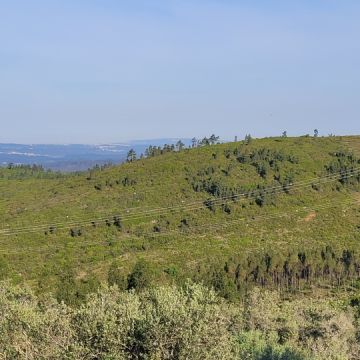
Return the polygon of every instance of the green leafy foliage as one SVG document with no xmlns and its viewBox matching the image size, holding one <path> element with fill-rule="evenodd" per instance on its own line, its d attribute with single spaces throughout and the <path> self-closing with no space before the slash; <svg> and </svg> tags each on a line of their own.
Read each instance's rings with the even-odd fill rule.
<svg viewBox="0 0 360 360">
<path fill-rule="evenodd" d="M 154 287 L 141 292 L 121 291 L 116 287 L 102 287 L 96 292 L 89 294 L 80 306 L 67 305 L 48 296 L 40 298 L 27 288 L 14 287 L 6 283 L 0 283 L 0 356 L 6 359 L 187 359 L 305 360 L 312 359 L 322 360 L 359 359 L 360 347 L 357 338 L 357 316 L 350 306 L 336 306 L 329 300 L 318 300 L 315 305 L 310 298 L 281 300 L 279 292 L 255 289 L 248 293 L 245 305 L 227 303 L 214 292 L 201 285 L 187 282 L 183 287 L 169 286 Z"/>
<path fill-rule="evenodd" d="M 142 259 L 138 261 L 137 261 L 128 277 L 128 284 L 127 288 L 130 290 L 131 289 L 142 290 L 146 288 L 150 287 L 152 280 L 152 270 L 150 266 L 147 262 Z"/>
</svg>

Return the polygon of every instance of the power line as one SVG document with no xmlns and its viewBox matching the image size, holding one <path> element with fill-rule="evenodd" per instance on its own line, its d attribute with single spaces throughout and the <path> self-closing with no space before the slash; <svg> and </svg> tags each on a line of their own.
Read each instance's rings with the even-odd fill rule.
<svg viewBox="0 0 360 360">
<path fill-rule="evenodd" d="M 183 205 L 159 208 L 141 212 L 126 216 L 116 215 L 108 215 L 112 217 L 120 217 L 121 221 L 136 220 L 136 219 L 162 215 L 170 211 L 176 211 L 183 210 L 192 211 L 204 208 L 204 200 L 199 201 Z M 86 220 L 64 223 L 54 223 L 50 224 L 9 229 L 3 229 L 1 235 L 9 235 L 48 229 L 50 227 L 55 227 L 59 229 L 65 227 L 73 226 L 90 225 L 89 222 L 96 222 L 109 220 L 109 216 L 105 218 L 96 218 L 98 219 L 91 218 Z M 291 190 L 308 187 L 313 185 L 314 181 L 317 181 L 322 184 L 327 182 L 336 180 L 339 178 L 348 178 L 357 175 L 360 171 L 360 169 L 354 169 L 340 174 L 333 175 L 329 175 L 308 180 L 304 180 L 290 186 Z M 241 197 L 245 197 L 249 198 L 257 196 L 259 194 L 250 195 L 247 193 L 239 193 L 241 194 L 236 194 L 226 197 L 218 198 L 210 201 L 213 205 L 218 205 L 228 200 L 233 200 Z M 283 191 L 284 187 L 282 185 L 269 188 L 251 190 L 254 191 L 260 191 L 265 195 L 269 193 L 275 194 Z"/>
<path fill-rule="evenodd" d="M 257 149 L 250 150 L 250 154 L 248 151 L 248 149 L 246 149 L 247 153 L 239 154 L 237 155 L 241 155 L 243 158 L 252 160 L 253 159 L 253 155 L 252 151 L 256 150 Z M 69 200 L 62 200 L 61 203 L 79 202 L 79 199 L 71 199 Z M 145 191 L 142 191 L 141 194 L 155 193 L 159 191 L 157 190 L 149 190 Z M 90 193 L 92 192 L 90 191 L 89 191 L 84 194 L 81 194 L 81 196 L 85 196 Z M 132 194 L 123 194 L 126 195 L 134 195 Z M 104 179 L 99 179 L 99 181 L 103 180 Z M 238 147 L 235 147 L 234 151 Z M 159 185 L 162 186 L 162 184 Z M 135 189 L 134 189 L 135 191 L 137 190 Z M 262 160 L 264 159 L 259 159 Z M 132 172 L 134 172 L 133 170 Z M 1 199 L 0 201 L 1 203 Z M 27 211 L 26 209 L 25 211 Z M 36 221 L 35 222 L 36 224 Z"/>
<path fill-rule="evenodd" d="M 292 215 L 296 215 L 300 212 L 308 212 L 309 210 L 316 211 L 328 208 L 334 206 L 334 203 L 338 203 L 340 205 L 350 205 L 355 203 L 355 201 L 339 201 L 338 202 L 330 201 L 325 204 L 320 205 L 316 206 L 306 207 L 290 212 L 279 212 L 275 214 L 265 215 L 251 216 L 225 222 L 221 222 L 210 224 L 195 225 L 190 229 L 197 229 L 206 228 L 206 230 L 213 229 L 223 229 L 229 227 L 227 226 L 235 225 L 239 223 L 248 222 L 248 223 L 257 221 L 273 219 L 284 217 L 291 217 Z M 165 237 L 175 233 L 180 233 L 185 236 L 193 236 L 195 233 L 181 231 L 181 229 L 173 229 L 165 232 L 156 234 L 154 233 L 145 233 L 141 235 L 144 237 L 149 236 L 154 238 L 159 237 Z M 98 242 L 77 242 L 76 245 L 79 245 L 79 247 L 88 246 L 109 246 L 109 244 L 102 244 Z M 35 250 L 32 248 L 22 248 L 21 250 L 22 252 L 33 251 L 38 251 L 43 252 L 44 250 L 38 248 Z M 4 250 L 0 250 L 0 252 L 11 254 L 9 253 L 17 254 L 20 252 L 18 251 L 11 252 Z M 59 246 L 55 248 L 56 249 L 63 249 L 65 246 Z M 48 250 L 54 250 L 54 248 L 52 247 Z"/>
<path fill-rule="evenodd" d="M 146 212 L 142 214 L 135 214 L 123 217 L 122 220 L 124 221 L 137 219 L 142 218 L 157 216 L 164 214 L 164 210 L 166 212 L 174 210 L 183 210 L 192 211 L 200 209 L 204 209 L 204 201 L 201 201 L 201 203 L 194 203 L 189 205 L 178 207 L 172 207 L 160 209 L 160 212 L 152 213 Z M 108 217 L 106 218 L 98 218 L 94 220 L 94 218 L 88 220 L 82 221 L 63 223 L 53 223 L 50 225 L 41 225 L 22 228 L 12 229 L 6 229 L 5 232 L 7 233 L 11 231 L 12 233 L 16 232 L 17 233 L 35 230 L 46 229 L 50 227 L 57 227 L 58 229 L 64 226 L 73 226 L 87 224 L 92 220 L 92 222 L 99 221 L 105 221 L 109 219 Z M 226 202 L 224 201 L 228 200 L 232 198 L 230 196 L 229 199 L 225 198 L 216 199 L 211 202 L 216 205 L 221 201 Z M 271 192 L 272 193 L 282 192 L 282 189 L 275 191 L 273 187 L 267 190 L 269 191 L 264 191 L 263 193 Z M 247 194 L 242 194 L 249 198 L 257 196 L 256 194 L 250 196 Z M 292 188 L 298 188 L 301 186 L 297 185 Z M 305 187 L 304 183 L 301 187 Z M 118 214 L 114 216 L 119 216 Z"/>
</svg>

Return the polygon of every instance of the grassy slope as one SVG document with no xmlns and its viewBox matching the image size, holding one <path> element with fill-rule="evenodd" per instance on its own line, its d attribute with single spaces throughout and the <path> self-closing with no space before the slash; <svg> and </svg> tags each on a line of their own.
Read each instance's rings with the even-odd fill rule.
<svg viewBox="0 0 360 360">
<path fill-rule="evenodd" d="M 238 193 L 258 185 L 279 187 L 279 183 L 274 180 L 274 175 L 279 175 L 283 178 L 290 173 L 294 174 L 294 183 L 326 175 L 325 166 L 334 160 L 333 154 L 341 149 L 360 153 L 360 138 L 356 137 L 304 138 L 275 138 L 255 140 L 248 145 L 240 143 L 230 143 L 166 154 L 103 170 L 73 176 L 14 179 L 0 179 L 0 229 L 24 229 L 16 235 L 0 236 L 0 252 L 8 265 L 12 278 L 20 282 L 24 280 L 35 282 L 41 278 L 50 289 L 61 269 L 61 264 L 67 261 L 76 266 L 80 278 L 93 271 L 104 280 L 109 264 L 116 258 L 127 271 L 140 256 L 151 261 L 158 270 L 174 267 L 185 276 L 193 272 L 200 263 L 212 261 L 224 261 L 231 256 L 258 252 L 263 250 L 286 253 L 290 249 L 307 249 L 331 244 L 335 248 L 356 248 L 360 238 L 358 229 L 359 215 L 357 203 L 347 204 L 357 198 L 356 187 L 342 187 L 337 181 L 322 185 L 316 190 L 310 187 L 291 190 L 289 194 L 282 192 L 273 196 L 269 204 L 261 207 L 255 204 L 254 200 L 228 201 L 230 213 L 223 211 L 220 203 L 213 212 L 202 205 L 202 201 L 213 197 L 204 191 L 194 192 L 191 180 L 199 181 L 209 177 L 218 184 L 228 188 L 237 189 Z M 259 176 L 254 166 L 240 163 L 232 153 L 236 147 L 244 154 L 263 147 L 293 156 L 298 160 L 296 164 L 288 161 L 281 162 L 279 172 L 269 168 L 265 179 Z M 26 228 L 44 224 L 53 225 L 58 223 L 56 233 L 45 235 L 45 228 L 30 232 Z M 105 218 L 111 221 L 114 214 L 119 214 L 124 219 L 122 229 L 105 225 Z M 82 230 L 82 236 L 72 238 L 69 234 L 69 227 Z M 125 186 L 121 183 L 125 178 L 136 181 L 135 185 Z M 159 277 L 164 281 L 171 281 L 170 277 L 159 270 Z M 210 175 L 198 173 L 210 167 L 215 171 Z M 157 208 L 168 208 L 159 213 L 155 212 L 139 213 Z M 309 208 L 319 206 L 328 206 L 315 211 Z M 228 159 L 225 155 L 226 150 L 232 150 Z M 184 209 L 171 209 L 183 205 Z M 91 221 L 96 221 L 96 227 L 91 225 Z M 191 208 L 185 205 L 195 203 Z"/>
</svg>

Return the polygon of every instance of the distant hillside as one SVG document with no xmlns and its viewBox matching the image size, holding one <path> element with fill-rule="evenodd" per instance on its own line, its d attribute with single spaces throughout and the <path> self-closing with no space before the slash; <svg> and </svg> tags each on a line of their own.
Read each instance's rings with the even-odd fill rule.
<svg viewBox="0 0 360 360">
<path fill-rule="evenodd" d="M 0 166 L 6 166 L 10 164 L 39 165 L 51 170 L 68 172 L 73 171 L 83 171 L 98 165 L 103 165 L 107 163 L 119 164 L 125 160 L 128 152 L 132 147 L 139 155 L 150 145 L 162 146 L 165 144 L 174 144 L 180 139 L 150 139 L 148 140 L 136 140 L 125 143 L 93 145 L 73 144 L 59 145 L 45 144 L 41 145 L 5 144 L 0 144 Z M 186 139 L 182 141 L 188 145 L 191 141 Z"/>
<path fill-rule="evenodd" d="M 254 140 L 249 137 L 246 141 L 172 151 L 112 167 L 74 175 L 50 174 L 41 171 L 17 168 L 0 170 L 0 214 L 1 218 L 0 241 L 0 271 L 3 277 L 9 276 L 16 282 L 28 281 L 40 291 L 55 290 L 61 280 L 64 287 L 63 269 L 71 270 L 77 285 L 90 288 L 98 281 L 105 281 L 115 272 L 118 279 L 125 279 L 140 257 L 150 269 L 152 281 L 162 283 L 181 282 L 188 277 L 204 281 L 229 297 L 241 292 L 251 283 L 269 286 L 303 289 L 320 283 L 337 284 L 358 278 L 360 270 L 359 252 L 360 232 L 359 194 L 360 170 L 359 137 L 328 137 L 270 138 Z"/>
</svg>

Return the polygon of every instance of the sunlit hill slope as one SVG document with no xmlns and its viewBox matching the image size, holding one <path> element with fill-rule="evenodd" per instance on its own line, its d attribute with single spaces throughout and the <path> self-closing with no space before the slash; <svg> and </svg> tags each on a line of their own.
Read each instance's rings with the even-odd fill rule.
<svg viewBox="0 0 360 360">
<path fill-rule="evenodd" d="M 199 279 L 217 286 L 217 277 L 221 279 L 218 289 L 228 296 L 241 292 L 248 285 L 254 283 L 266 286 L 305 288 L 324 283 L 337 284 L 357 278 L 359 271 L 358 253 L 360 237 L 359 197 L 360 163 L 360 137 L 300 137 L 285 138 L 249 139 L 245 142 L 229 143 L 166 152 L 121 165 L 102 169 L 98 168 L 79 174 L 65 175 L 26 168 L 0 169 L 0 218 L 0 276 L 16 282 L 28 282 L 39 291 L 55 290 L 63 280 L 64 270 L 72 273 L 78 286 L 85 289 L 109 278 L 109 271 L 116 269 L 120 279 L 125 278 L 140 258 L 148 265 L 153 283 L 181 282 L 188 278 Z"/>
</svg>

